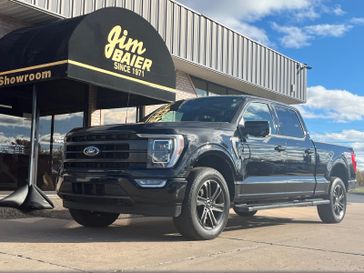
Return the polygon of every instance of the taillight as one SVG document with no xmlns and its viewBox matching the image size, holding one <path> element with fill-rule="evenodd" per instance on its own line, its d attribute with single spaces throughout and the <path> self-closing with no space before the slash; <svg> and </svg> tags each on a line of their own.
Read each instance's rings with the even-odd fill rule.
<svg viewBox="0 0 364 273">
<path fill-rule="evenodd" d="M 356 173 L 357 169 L 357 165 L 355 153 L 353 151 L 351 154 L 352 165 L 354 170 L 354 173 Z"/>
</svg>

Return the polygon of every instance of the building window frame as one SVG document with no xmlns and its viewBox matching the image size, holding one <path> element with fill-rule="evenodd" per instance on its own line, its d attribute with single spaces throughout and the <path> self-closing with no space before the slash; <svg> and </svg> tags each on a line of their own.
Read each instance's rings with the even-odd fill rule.
<svg viewBox="0 0 364 273">
<path fill-rule="evenodd" d="M 242 95 L 247 94 L 238 90 L 221 85 L 201 78 L 190 75 L 191 80 L 196 92 L 196 95 L 199 97 L 225 95 Z M 219 93 L 212 92 L 217 90 L 220 89 L 224 90 L 223 92 Z"/>
</svg>

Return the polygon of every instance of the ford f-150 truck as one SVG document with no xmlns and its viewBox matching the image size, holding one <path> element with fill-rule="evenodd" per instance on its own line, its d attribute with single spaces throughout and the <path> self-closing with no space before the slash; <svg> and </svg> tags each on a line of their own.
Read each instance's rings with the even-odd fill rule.
<svg viewBox="0 0 364 273">
<path fill-rule="evenodd" d="M 160 107 L 138 124 L 104 126 L 75 129 L 65 136 L 64 160 L 56 190 L 75 221 L 84 226 L 103 227 L 110 225 L 123 213 L 173 217 L 177 230 L 183 235 L 192 239 L 212 239 L 219 235 L 227 224 L 230 207 L 241 217 L 252 217 L 258 210 L 297 206 L 317 206 L 319 216 L 324 223 L 339 223 L 345 217 L 347 200 L 346 192 L 355 185 L 356 161 L 354 151 L 350 148 L 314 142 L 309 135 L 302 118 L 296 108 L 265 99 L 248 96 L 216 96 L 179 101 Z"/>
</svg>

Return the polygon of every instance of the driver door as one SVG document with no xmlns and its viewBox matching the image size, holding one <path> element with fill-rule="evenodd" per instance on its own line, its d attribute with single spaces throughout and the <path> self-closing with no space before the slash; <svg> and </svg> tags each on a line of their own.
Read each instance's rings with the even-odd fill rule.
<svg viewBox="0 0 364 273">
<path fill-rule="evenodd" d="M 272 109 L 269 104 L 262 102 L 256 102 L 252 101 L 243 109 L 243 115 L 238 126 L 244 126 L 245 121 L 268 121 L 270 129 L 270 134 L 264 137 L 240 136 L 241 158 L 242 162 L 244 179 L 236 187 L 238 199 L 243 202 L 262 199 L 276 199 L 284 196 L 285 189 L 284 188 L 284 167 L 286 156 L 286 151 L 280 148 L 283 146 L 282 139 L 275 136 L 276 130 Z"/>
</svg>

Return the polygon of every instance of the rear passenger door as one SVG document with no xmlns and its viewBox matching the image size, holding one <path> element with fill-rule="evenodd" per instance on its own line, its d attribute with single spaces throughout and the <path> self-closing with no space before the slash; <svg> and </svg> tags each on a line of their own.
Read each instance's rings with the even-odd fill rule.
<svg viewBox="0 0 364 273">
<path fill-rule="evenodd" d="M 316 181 L 314 176 L 316 160 L 315 155 L 315 149 L 312 141 L 307 133 L 300 115 L 298 113 L 294 108 L 276 104 L 274 104 L 273 107 L 275 111 L 278 122 L 278 126 L 277 131 L 278 137 L 282 139 L 282 150 L 284 150 L 286 154 L 286 158 L 283 170 L 283 174 L 285 177 L 285 190 L 288 196 L 297 198 L 304 197 L 309 197 L 313 195 Z"/>
</svg>

